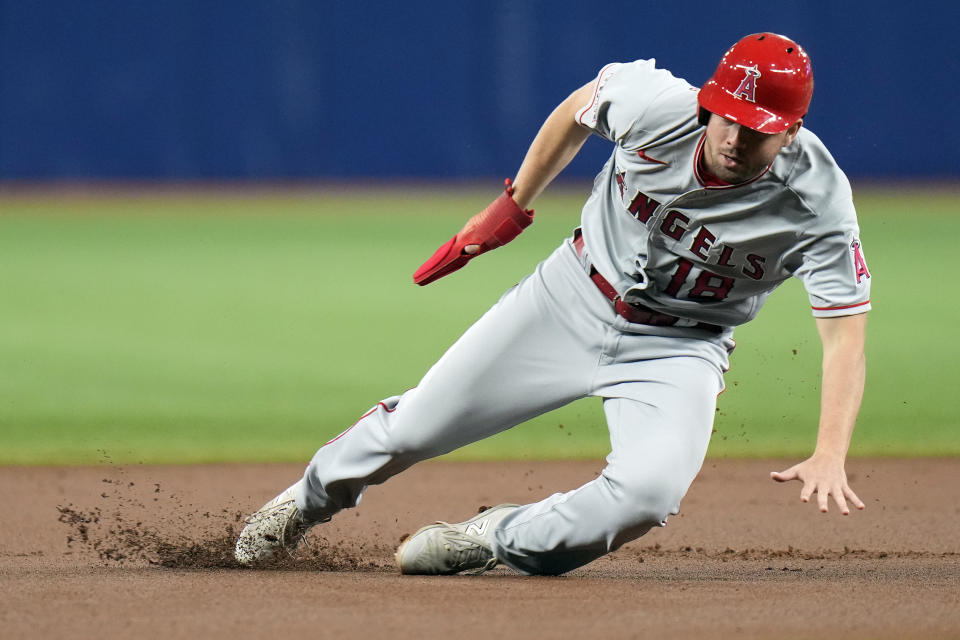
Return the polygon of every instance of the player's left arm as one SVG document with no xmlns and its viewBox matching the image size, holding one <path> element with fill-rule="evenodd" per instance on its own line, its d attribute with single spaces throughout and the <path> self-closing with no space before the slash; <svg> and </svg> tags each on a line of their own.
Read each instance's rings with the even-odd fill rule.
<svg viewBox="0 0 960 640">
<path fill-rule="evenodd" d="M 480 213 L 472 217 L 456 235 L 438 249 L 414 274 L 414 282 L 419 285 L 426 285 L 463 267 L 474 257 L 510 242 L 533 221 L 533 211 L 528 209 L 536 198 L 557 175 L 571 162 L 592 132 L 577 122 L 576 114 L 591 98 L 593 91 L 592 81 L 572 93 L 549 116 L 535 137 L 513 182 L 507 180 L 505 192 Z"/>
<path fill-rule="evenodd" d="M 844 516 L 850 513 L 847 500 L 859 509 L 863 509 L 865 505 L 848 485 L 845 469 L 845 461 L 863 395 L 865 380 L 865 341 L 866 314 L 816 319 L 823 348 L 821 406 L 818 434 L 815 451 L 810 458 L 781 472 L 770 473 L 773 479 L 780 482 L 799 480 L 803 483 L 800 498 L 805 503 L 816 493 L 820 512 L 828 512 L 828 500 L 831 495 Z"/>
</svg>

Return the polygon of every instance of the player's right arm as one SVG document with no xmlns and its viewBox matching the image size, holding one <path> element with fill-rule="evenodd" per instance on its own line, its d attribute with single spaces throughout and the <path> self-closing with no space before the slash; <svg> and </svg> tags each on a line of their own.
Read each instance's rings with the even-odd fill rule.
<svg viewBox="0 0 960 640">
<path fill-rule="evenodd" d="M 865 505 L 849 486 L 845 470 L 845 461 L 864 391 L 865 381 L 865 341 L 866 313 L 855 315 L 817 319 L 817 326 L 823 345 L 823 362 L 820 421 L 815 451 L 810 458 L 781 472 L 772 472 L 771 477 L 780 483 L 798 479 L 803 483 L 800 499 L 807 503 L 815 493 L 820 511 L 827 513 L 829 497 L 832 497 L 844 515 L 849 514 L 848 500 L 859 509 L 863 509 Z"/>
<path fill-rule="evenodd" d="M 414 282 L 419 285 L 426 285 L 465 266 L 473 257 L 503 245 L 515 238 L 533 219 L 533 211 L 528 209 L 534 200 L 577 154 L 591 132 L 576 121 L 576 113 L 591 99 L 595 83 L 591 82 L 574 92 L 551 113 L 532 142 L 513 184 L 507 181 L 505 192 L 483 211 L 470 219 L 456 235 L 438 249 L 414 274 Z"/>
</svg>

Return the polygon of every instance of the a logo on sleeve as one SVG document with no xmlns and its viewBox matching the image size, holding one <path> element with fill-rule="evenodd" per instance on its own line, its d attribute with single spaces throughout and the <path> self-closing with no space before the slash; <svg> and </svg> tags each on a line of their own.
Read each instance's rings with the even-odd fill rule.
<svg viewBox="0 0 960 640">
<path fill-rule="evenodd" d="M 737 88 L 733 93 L 734 97 L 746 100 L 750 102 L 755 103 L 756 84 L 761 75 L 757 65 L 749 67 L 738 65 L 738 68 L 742 68 L 745 72 L 745 76 Z"/>
<path fill-rule="evenodd" d="M 869 279 L 871 276 L 864 258 L 859 239 L 854 239 L 851 245 L 857 285 L 861 284 L 864 277 Z"/>
</svg>

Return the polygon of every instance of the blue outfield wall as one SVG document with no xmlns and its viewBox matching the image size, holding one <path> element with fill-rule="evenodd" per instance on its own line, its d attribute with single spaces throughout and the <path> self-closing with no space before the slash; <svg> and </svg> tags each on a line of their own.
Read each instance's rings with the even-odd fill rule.
<svg viewBox="0 0 960 640">
<path fill-rule="evenodd" d="M 124 1 L 0 0 L 0 180 L 76 179 L 385 178 L 499 177 L 512 174 L 543 119 L 568 93 L 590 79 L 607 62 L 649 57 L 698 86 L 707 79 L 724 49 L 743 34 L 767 29 L 790 35 L 805 45 L 814 62 L 816 89 L 807 125 L 824 139 L 851 177 L 958 178 L 960 129 L 955 121 L 960 67 L 953 32 L 960 23 L 960 5 L 951 2 L 805 1 L 698 3 L 488 0 L 475 2 L 302 0 L 210 2 L 206 0 Z M 594 140 L 567 171 L 571 176 L 592 176 L 610 149 Z"/>
</svg>

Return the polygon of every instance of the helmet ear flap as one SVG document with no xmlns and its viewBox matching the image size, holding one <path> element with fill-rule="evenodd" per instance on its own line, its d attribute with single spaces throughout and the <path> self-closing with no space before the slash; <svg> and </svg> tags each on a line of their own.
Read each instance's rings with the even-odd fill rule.
<svg viewBox="0 0 960 640">
<path fill-rule="evenodd" d="M 698 112 L 698 120 L 700 125 L 706 127 L 710 119 L 711 113 L 710 111 L 703 107 L 699 107 Z"/>
</svg>

